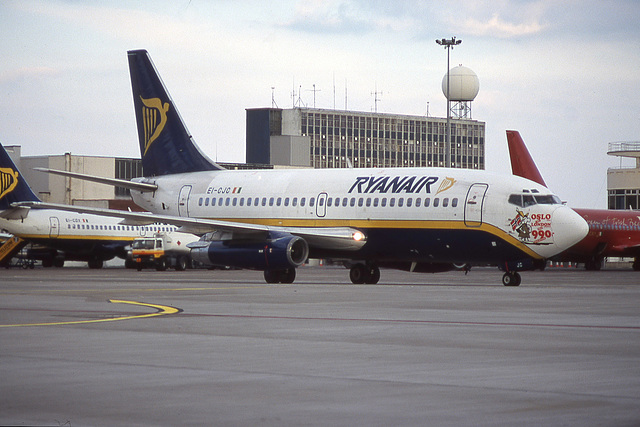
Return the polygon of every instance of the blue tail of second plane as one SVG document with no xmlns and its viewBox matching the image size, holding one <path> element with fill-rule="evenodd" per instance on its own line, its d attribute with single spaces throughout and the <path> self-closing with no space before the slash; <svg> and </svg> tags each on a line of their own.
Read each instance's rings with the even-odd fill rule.
<svg viewBox="0 0 640 427">
<path fill-rule="evenodd" d="M 141 155 L 144 176 L 155 176 L 180 173 L 222 169 L 203 154 L 196 145 L 193 140 L 165 87 L 146 50 L 134 50 L 128 52 L 128 57 Z"/>
<path fill-rule="evenodd" d="M 0 145 L 0 211 L 11 208 L 11 204 L 15 202 L 32 201 L 40 201 L 33 192 L 22 176 L 2 145 Z"/>
</svg>

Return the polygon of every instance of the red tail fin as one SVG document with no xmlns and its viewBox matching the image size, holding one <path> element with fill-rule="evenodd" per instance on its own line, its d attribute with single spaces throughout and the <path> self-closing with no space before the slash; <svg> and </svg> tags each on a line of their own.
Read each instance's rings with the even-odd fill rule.
<svg viewBox="0 0 640 427">
<path fill-rule="evenodd" d="M 546 187 L 546 184 L 522 139 L 518 131 L 506 130 L 512 170 L 513 175 L 519 176 L 536 182 Z"/>
</svg>

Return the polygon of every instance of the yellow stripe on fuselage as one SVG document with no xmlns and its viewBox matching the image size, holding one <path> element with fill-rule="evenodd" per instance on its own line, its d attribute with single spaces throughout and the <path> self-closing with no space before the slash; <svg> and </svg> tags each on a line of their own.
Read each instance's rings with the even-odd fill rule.
<svg viewBox="0 0 640 427">
<path fill-rule="evenodd" d="M 282 227 L 350 227 L 360 229 L 372 228 L 381 229 L 419 229 L 444 230 L 448 229 L 455 230 L 476 230 L 491 234 L 499 238 L 516 247 L 528 255 L 536 259 L 542 259 L 542 257 L 526 245 L 514 237 L 497 227 L 490 224 L 484 223 L 477 226 L 467 226 L 464 221 L 436 220 L 373 220 L 351 219 L 344 220 L 340 219 L 325 219 L 317 218 L 313 219 L 263 218 L 209 218 L 212 220 Z"/>
</svg>

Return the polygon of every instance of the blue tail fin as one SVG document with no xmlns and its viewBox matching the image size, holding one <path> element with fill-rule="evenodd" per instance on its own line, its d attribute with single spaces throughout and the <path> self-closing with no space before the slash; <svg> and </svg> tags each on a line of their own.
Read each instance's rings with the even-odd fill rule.
<svg viewBox="0 0 640 427">
<path fill-rule="evenodd" d="M 39 201 L 38 197 L 35 195 L 22 176 L 2 145 L 0 145 L 0 210 L 5 210 L 10 208 L 11 203 L 26 201 Z"/>
<path fill-rule="evenodd" d="M 156 70 L 147 51 L 143 50 L 128 51 L 128 57 L 142 162 L 144 176 L 156 176 L 170 174 L 211 170 L 223 169 L 204 155 L 195 144 L 192 138 Z"/>
</svg>

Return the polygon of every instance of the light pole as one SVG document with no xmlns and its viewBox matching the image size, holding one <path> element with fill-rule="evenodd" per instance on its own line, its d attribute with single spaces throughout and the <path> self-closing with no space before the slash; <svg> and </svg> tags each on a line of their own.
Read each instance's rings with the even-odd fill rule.
<svg viewBox="0 0 640 427">
<path fill-rule="evenodd" d="M 447 125 L 446 130 L 445 151 L 445 167 L 451 167 L 451 145 L 450 112 L 450 81 L 449 77 L 450 71 L 450 49 L 457 45 L 461 44 L 462 40 L 457 40 L 455 36 L 450 39 L 446 39 L 444 38 L 436 41 L 437 44 L 443 46 L 447 49 L 447 92 L 446 96 L 447 100 Z"/>
</svg>

